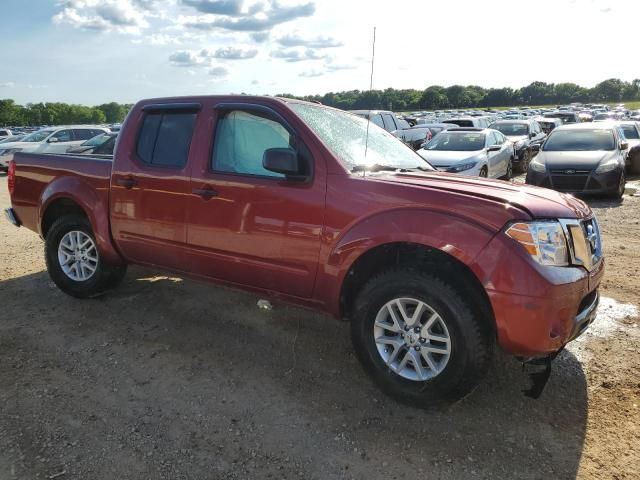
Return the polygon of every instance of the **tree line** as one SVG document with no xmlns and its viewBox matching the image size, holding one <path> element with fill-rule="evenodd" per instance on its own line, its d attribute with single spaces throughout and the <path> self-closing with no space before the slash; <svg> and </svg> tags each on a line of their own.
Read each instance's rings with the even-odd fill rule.
<svg viewBox="0 0 640 480">
<path fill-rule="evenodd" d="M 629 82 L 613 78 L 601 82 L 592 88 L 586 88 L 573 83 L 548 83 L 537 81 L 519 89 L 505 88 L 485 88 L 478 86 L 453 85 L 448 87 L 430 86 L 424 90 L 410 89 L 392 89 L 364 91 L 355 90 L 299 97 L 288 94 L 282 94 L 278 96 L 307 100 L 342 109 L 385 109 L 399 111 L 498 107 L 567 104 L 576 102 L 587 103 L 608 103 L 640 100 L 640 78 Z M 112 102 L 92 107 L 65 103 L 29 103 L 23 106 L 10 99 L 0 100 L 0 125 L 11 125 L 30 126 L 91 123 L 89 124 L 118 123 L 123 121 L 131 105 Z"/>
<path fill-rule="evenodd" d="M 640 100 L 640 78 L 629 82 L 613 78 L 599 83 L 592 88 L 586 88 L 574 83 L 548 83 L 537 81 L 518 89 L 508 88 L 485 88 L 478 86 L 469 86 L 455 85 L 447 87 L 439 86 L 430 86 L 424 90 L 408 89 L 397 90 L 392 88 L 381 90 L 362 91 L 356 90 L 299 97 L 287 94 L 280 96 L 318 102 L 330 106 L 342 109 L 383 109 L 399 111 L 502 107 L 530 105 L 534 106 L 579 103 L 608 103 Z"/>
<path fill-rule="evenodd" d="M 57 102 L 53 103 L 29 103 L 25 105 L 16 104 L 14 100 L 4 98 L 0 103 L 0 125 L 29 126 L 74 124 L 91 124 L 118 123 L 123 121 L 131 106 L 112 102 L 92 107 L 74 104 L 69 104 Z"/>
</svg>

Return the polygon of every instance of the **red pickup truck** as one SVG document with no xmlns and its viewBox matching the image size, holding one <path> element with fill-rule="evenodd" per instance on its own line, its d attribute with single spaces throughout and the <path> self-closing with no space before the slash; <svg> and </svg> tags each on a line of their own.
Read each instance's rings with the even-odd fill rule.
<svg viewBox="0 0 640 480">
<path fill-rule="evenodd" d="M 595 316 L 604 263 L 598 224 L 590 208 L 578 199 L 546 189 L 440 173 L 392 135 L 354 115 L 324 106 L 285 99 L 243 96 L 212 96 L 144 100 L 133 107 L 122 128 L 112 161 L 66 155 L 16 154 L 7 178 L 13 207 L 5 211 L 10 221 L 39 233 L 45 241 L 48 273 L 61 290 L 78 298 L 93 297 L 116 285 L 123 277 L 127 264 L 147 265 L 250 290 L 265 296 L 315 308 L 350 321 L 354 348 L 365 369 L 383 390 L 400 399 L 424 406 L 461 397 L 471 391 L 486 371 L 495 345 L 525 360 L 551 358 L 588 326 Z"/>
</svg>

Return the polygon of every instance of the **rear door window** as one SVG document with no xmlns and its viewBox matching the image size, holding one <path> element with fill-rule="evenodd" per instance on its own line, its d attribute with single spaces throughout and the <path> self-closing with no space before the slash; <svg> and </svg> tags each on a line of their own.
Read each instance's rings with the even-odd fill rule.
<svg viewBox="0 0 640 480">
<path fill-rule="evenodd" d="M 89 139 L 95 136 L 93 133 L 93 130 L 85 129 L 73 129 L 73 134 L 74 140 L 79 141 L 84 141 Z"/>
<path fill-rule="evenodd" d="M 388 114 L 382 114 L 382 116 L 384 124 L 384 128 L 388 131 L 394 131 L 398 129 L 395 123 L 392 115 Z"/>
<path fill-rule="evenodd" d="M 138 156 L 144 163 L 157 166 L 180 168 L 186 165 L 196 117 L 196 113 L 188 112 L 154 112 L 145 115 L 140 133 L 138 138 L 136 151 Z"/>
</svg>

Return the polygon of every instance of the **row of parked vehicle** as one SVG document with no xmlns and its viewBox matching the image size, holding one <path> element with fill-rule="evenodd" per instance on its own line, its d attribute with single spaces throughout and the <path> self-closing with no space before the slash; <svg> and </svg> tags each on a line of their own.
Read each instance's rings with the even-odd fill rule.
<svg viewBox="0 0 640 480">
<path fill-rule="evenodd" d="M 14 135 L 12 131 L 5 129 L 8 134 L 0 137 L 0 170 L 6 170 L 10 161 L 16 152 L 89 154 L 107 156 L 112 156 L 118 129 L 114 127 L 117 131 L 112 131 L 109 127 L 89 125 L 74 125 L 68 126 L 46 127 L 33 132 Z"/>
<path fill-rule="evenodd" d="M 515 171 L 526 174 L 526 183 L 572 193 L 595 193 L 621 197 L 624 191 L 626 172 L 640 173 L 640 123 L 621 105 L 603 115 L 604 105 L 561 107 L 554 111 L 523 110 L 514 118 L 514 110 L 503 114 L 473 115 L 480 112 L 440 112 L 438 119 L 424 115 L 399 116 L 387 111 L 351 111 L 399 137 L 433 166 L 442 171 L 480 177 L 510 179 Z M 591 114 L 586 122 L 584 114 Z"/>
</svg>

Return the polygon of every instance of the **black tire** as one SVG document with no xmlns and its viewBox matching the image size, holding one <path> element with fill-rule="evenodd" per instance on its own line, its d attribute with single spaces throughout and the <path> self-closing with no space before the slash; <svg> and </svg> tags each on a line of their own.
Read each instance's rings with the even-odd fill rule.
<svg viewBox="0 0 640 480">
<path fill-rule="evenodd" d="M 366 284 L 357 296 L 351 326 L 351 337 L 357 355 L 367 373 L 386 394 L 402 402 L 423 408 L 458 400 L 471 392 L 485 375 L 492 357 L 494 342 L 487 320 L 477 314 L 481 309 L 471 307 L 457 289 L 434 276 L 424 272 L 407 269 L 389 270 L 373 278 Z M 438 313 L 445 324 L 451 340 L 451 353 L 444 369 L 434 377 L 425 381 L 411 380 L 401 376 L 389 368 L 377 349 L 374 336 L 374 325 L 377 314 L 390 300 L 404 297 L 414 298 L 425 303 Z"/>
<path fill-rule="evenodd" d="M 532 157 L 531 150 L 527 148 L 525 152 L 524 156 L 521 162 L 519 163 L 518 170 L 521 173 L 526 173 L 528 170 Z"/>
<path fill-rule="evenodd" d="M 479 177 L 486 178 L 488 177 L 488 169 L 485 165 L 485 167 L 482 167 L 480 172 L 479 173 Z"/>
<path fill-rule="evenodd" d="M 510 181 L 513 176 L 513 162 L 511 158 L 510 157 L 509 161 L 506 174 L 502 178 L 503 180 Z"/>
<path fill-rule="evenodd" d="M 626 176 L 623 168 L 623 170 L 621 171 L 619 183 L 617 188 L 609 193 L 609 198 L 616 199 L 620 199 L 623 197 L 625 189 L 626 183 Z"/>
<path fill-rule="evenodd" d="M 121 281 L 126 271 L 126 265 L 105 265 L 98 251 L 98 263 L 95 271 L 91 277 L 84 281 L 76 281 L 65 274 L 58 258 L 58 249 L 61 241 L 66 234 L 73 231 L 82 231 L 95 242 L 95 238 L 90 224 L 86 217 L 78 215 L 69 215 L 58 218 L 51 226 L 47 233 L 45 241 L 45 256 L 47 268 L 50 277 L 60 290 L 69 295 L 78 298 L 88 298 L 98 296 Z"/>
</svg>

